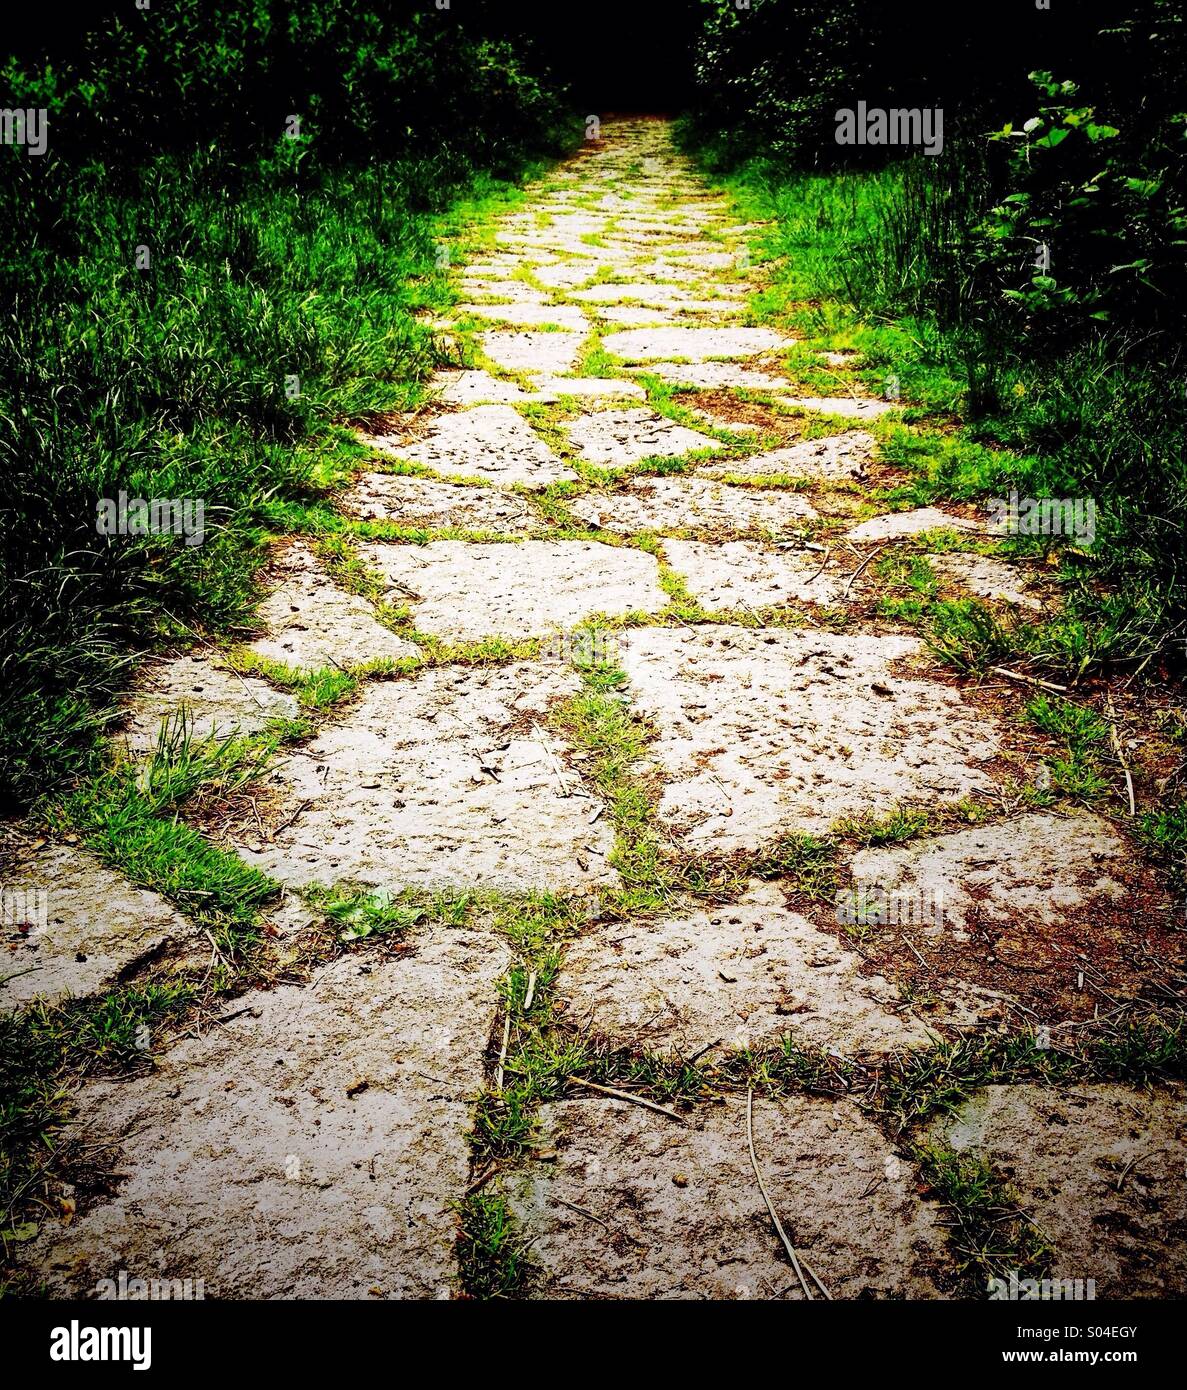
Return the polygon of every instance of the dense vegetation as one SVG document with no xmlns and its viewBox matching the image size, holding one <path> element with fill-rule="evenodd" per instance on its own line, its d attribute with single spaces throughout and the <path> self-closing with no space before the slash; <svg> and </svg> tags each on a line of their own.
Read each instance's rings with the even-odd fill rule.
<svg viewBox="0 0 1187 1390">
<path fill-rule="evenodd" d="M 434 359 L 431 335 L 413 313 L 445 299 L 436 219 L 457 197 L 493 195 L 533 159 L 562 149 L 572 132 L 561 101 L 525 67 L 526 51 L 494 36 L 491 6 L 469 4 L 465 17 L 429 6 L 362 9 L 343 0 L 205 0 L 202 4 L 121 9 L 47 58 L 23 52 L 6 60 L 0 81 L 6 105 L 49 110 L 46 154 L 0 146 L 0 213 L 9 232 L 0 248 L 0 604 L 0 794 L 25 800 L 87 766 L 129 652 L 164 633 L 231 624 L 246 611 L 268 499 L 299 494 L 324 474 L 327 457 L 349 446 L 332 423 L 407 402 Z M 96 500 L 128 496 L 206 499 L 205 543 L 190 548 L 172 537 L 98 536 Z"/>
<path fill-rule="evenodd" d="M 1092 555 L 1067 556 L 1078 632 L 1062 654 L 1073 675 L 1105 663 L 1177 662 L 1182 656 L 1184 527 L 1187 523 L 1187 400 L 1182 347 L 1187 318 L 1187 122 L 1181 79 L 1187 60 L 1187 29 L 1180 0 L 1144 0 L 1122 7 L 1091 4 L 1040 9 L 1027 0 L 996 7 L 991 21 L 979 7 L 918 13 L 908 26 L 899 11 L 851 0 L 824 7 L 798 0 L 755 0 L 748 10 L 705 2 L 687 139 L 716 173 L 730 176 L 758 214 L 775 220 L 767 250 L 780 268 L 772 308 L 794 308 L 813 327 L 862 346 L 876 379 L 895 376 L 906 398 L 966 420 L 960 435 L 906 460 L 959 496 L 1018 487 L 1024 495 L 1096 499 L 1098 540 Z M 944 113 L 944 151 L 934 156 L 902 148 L 837 144 L 836 112 L 861 100 L 869 107 L 940 107 Z"/>
</svg>

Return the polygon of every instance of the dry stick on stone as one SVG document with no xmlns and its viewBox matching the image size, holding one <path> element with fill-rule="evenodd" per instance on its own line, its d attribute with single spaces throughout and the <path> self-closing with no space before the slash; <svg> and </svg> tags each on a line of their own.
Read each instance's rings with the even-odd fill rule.
<svg viewBox="0 0 1187 1390">
<path fill-rule="evenodd" d="M 587 1081 L 571 1074 L 567 1079 L 570 1084 L 575 1084 L 609 1096 L 629 1102 L 663 1115 L 680 1123 L 684 1123 L 684 1117 L 675 1111 L 661 1106 L 644 1098 L 626 1092 Z"/>
<path fill-rule="evenodd" d="M 819 567 L 808 579 L 804 581 L 805 586 L 809 585 L 823 573 L 829 561 L 831 554 L 831 550 L 825 547 L 824 558 Z"/>
<path fill-rule="evenodd" d="M 177 617 L 170 610 L 165 609 L 166 614 L 175 622 L 197 640 L 197 642 L 218 657 L 224 655 L 220 650 Z M 239 682 L 258 708 L 264 709 L 263 702 L 251 688 L 239 670 L 232 664 L 228 662 L 225 667 Z"/>
<path fill-rule="evenodd" d="M 813 1296 L 804 1277 L 804 1269 L 806 1269 L 826 1299 L 832 1302 L 832 1296 L 806 1261 L 801 1262 L 781 1223 L 769 1196 L 759 1168 L 753 1137 L 753 1087 L 749 1087 L 747 1098 L 747 1132 L 749 1151 L 752 1168 L 769 1214 L 797 1275 L 806 1298 L 812 1300 Z"/>
<path fill-rule="evenodd" d="M 586 1208 L 557 1197 L 552 1199 L 562 1206 L 601 1225 L 607 1230 L 611 1229 L 609 1223 Z"/>
<path fill-rule="evenodd" d="M 847 598 L 854 581 L 878 554 L 887 548 L 888 543 L 884 543 L 872 551 L 862 561 L 849 577 L 842 597 Z"/>
<path fill-rule="evenodd" d="M 1133 777 L 1123 751 L 1117 728 L 1116 714 L 1112 695 L 1110 691 L 1107 700 L 1107 713 L 1109 721 L 1109 737 L 1115 755 L 1124 773 L 1126 783 L 1129 806 L 1129 813 L 1132 818 L 1136 813 L 1136 807 Z"/>
<path fill-rule="evenodd" d="M 1120 1191 L 1125 1179 L 1131 1170 L 1139 1163 L 1146 1159 L 1162 1154 L 1166 1152 L 1166 1148 L 1162 1148 L 1139 1155 L 1129 1162 L 1119 1176 L 1116 1183 L 1116 1190 Z"/>
<path fill-rule="evenodd" d="M 504 1084 L 504 1074 L 507 1054 L 508 1050 L 511 1020 L 509 1007 L 505 1012 L 503 1036 L 496 1074 L 495 1088 L 497 1092 L 502 1093 Z"/>
<path fill-rule="evenodd" d="M 988 668 L 991 673 L 997 674 L 1012 680 L 1060 693 L 1067 693 L 1068 687 L 1034 677 L 998 666 L 992 666 Z"/>
</svg>

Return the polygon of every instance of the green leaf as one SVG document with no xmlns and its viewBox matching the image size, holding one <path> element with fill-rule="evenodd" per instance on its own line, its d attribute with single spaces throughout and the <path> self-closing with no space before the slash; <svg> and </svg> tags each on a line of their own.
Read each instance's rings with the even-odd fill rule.
<svg viewBox="0 0 1187 1390">
<path fill-rule="evenodd" d="M 1055 128 L 1043 137 L 1034 142 L 1036 148 L 1053 148 L 1059 145 L 1071 132 L 1066 128 Z"/>
</svg>

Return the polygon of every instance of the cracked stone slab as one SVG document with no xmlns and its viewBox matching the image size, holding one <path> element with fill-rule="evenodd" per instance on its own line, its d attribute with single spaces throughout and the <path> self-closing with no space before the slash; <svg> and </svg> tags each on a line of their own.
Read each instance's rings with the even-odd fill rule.
<svg viewBox="0 0 1187 1390">
<path fill-rule="evenodd" d="M 564 396 L 580 398 L 618 397 L 645 398 L 646 393 L 643 387 L 636 382 L 620 379 L 608 378 L 560 376 L 539 376 L 534 379 L 534 390 L 529 399 L 545 403 L 557 400 Z"/>
<path fill-rule="evenodd" d="M 658 612 L 669 600 L 659 585 L 657 559 L 639 550 L 587 541 L 534 541 L 482 544 L 442 540 L 419 546 L 378 543 L 360 547 L 360 553 L 390 583 L 395 601 L 412 601 L 417 630 L 452 639 L 496 636 L 523 638 L 568 629 L 596 613 L 619 616 L 632 612 Z"/>
<path fill-rule="evenodd" d="M 522 483 L 542 485 L 561 480 L 571 480 L 577 476 L 562 463 L 516 410 L 506 405 L 486 405 L 436 417 L 424 439 L 406 445 L 380 436 L 374 443 L 401 460 L 422 464 L 439 473 L 461 477 L 475 477 L 503 484 Z"/>
<path fill-rule="evenodd" d="M 552 266 L 533 268 L 533 275 L 542 284 L 551 289 L 570 290 L 582 285 L 597 272 L 597 264 L 592 261 L 582 259 L 571 261 L 564 261 Z"/>
<path fill-rule="evenodd" d="M 928 562 L 937 574 L 954 582 L 976 596 L 1042 612 L 1045 606 L 1042 598 L 1028 587 L 1029 581 L 1037 577 L 1037 570 L 991 556 L 955 554 L 928 555 Z"/>
<path fill-rule="evenodd" d="M 786 407 L 860 420 L 873 419 L 889 412 L 903 409 L 901 402 L 870 398 L 847 397 L 790 397 L 781 402 Z"/>
<path fill-rule="evenodd" d="M 859 524 L 846 533 L 848 540 L 877 541 L 917 535 L 935 529 L 960 530 L 970 531 L 983 529 L 976 523 L 932 507 L 877 516 Z"/>
<path fill-rule="evenodd" d="M 512 535 L 525 533 L 540 523 L 527 502 L 514 492 L 474 485 L 452 484 L 424 478 L 372 473 L 361 475 L 343 501 L 344 510 L 361 519 L 390 521 L 403 525 L 428 529 L 451 527 Z"/>
<path fill-rule="evenodd" d="M 877 446 L 873 437 L 861 430 L 826 438 L 800 441 L 792 445 L 740 460 L 733 460 L 723 464 L 712 464 L 700 470 L 708 476 L 726 473 L 738 476 L 757 477 L 776 475 L 826 482 L 862 478 Z"/>
<path fill-rule="evenodd" d="M 958 799 L 990 783 L 977 764 L 996 753 L 996 739 L 983 714 L 965 705 L 957 691 L 904 668 L 923 654 L 920 642 L 903 637 L 706 626 L 692 632 L 652 629 L 625 633 L 619 641 L 619 663 L 629 677 L 633 708 L 659 727 L 650 751 L 665 782 L 659 808 L 662 820 L 691 844 L 721 851 L 758 848 L 785 830 L 826 831 L 837 818 L 864 810 L 882 813 L 906 802 Z"/>
<path fill-rule="evenodd" d="M 621 328 L 661 327 L 670 323 L 671 317 L 668 313 L 637 306 L 605 306 L 597 309 L 595 316 L 599 322 L 614 325 Z"/>
<path fill-rule="evenodd" d="M 669 327 L 671 328 L 630 330 L 609 335 L 602 340 L 606 351 L 630 361 L 644 361 L 649 359 L 684 358 L 702 362 L 716 358 L 746 358 L 767 350 L 790 345 L 791 340 L 768 329 L 757 328 Z"/>
<path fill-rule="evenodd" d="M 515 331 L 492 330 L 479 335 L 482 351 L 489 360 L 502 370 L 562 374 L 573 369 L 577 361 L 584 338 L 584 334 L 571 332 Z"/>
<path fill-rule="evenodd" d="M 678 287 L 645 282 L 641 283 L 603 283 L 572 292 L 569 298 L 593 304 L 616 304 L 628 300 L 640 301 L 650 307 L 662 309 L 677 307 L 687 295 Z"/>
<path fill-rule="evenodd" d="M 957 1114 L 933 1126 L 932 1135 L 959 1152 L 981 1155 L 1019 1196 L 1021 1206 L 1054 1247 L 1050 1278 L 1095 1281 L 1096 1299 L 1181 1298 L 1187 1296 L 1187 1187 L 1183 1177 L 1187 1126 L 1187 1099 L 1180 1084 L 1148 1089 L 1110 1083 L 1058 1088 L 1034 1085 L 991 1086 L 973 1095 Z"/>
<path fill-rule="evenodd" d="M 507 278 L 496 278 L 472 276 L 461 279 L 458 283 L 458 287 L 466 291 L 468 295 L 483 296 L 523 304 L 547 304 L 547 298 L 541 291 L 521 281 Z"/>
<path fill-rule="evenodd" d="M 1087 813 L 1065 816 L 1033 812 L 1008 821 L 963 830 L 894 847 L 863 850 L 850 861 L 855 881 L 882 885 L 888 893 L 927 895 L 929 900 L 941 901 L 947 925 L 963 930 L 974 907 L 980 907 L 998 920 L 1015 916 L 1053 926 L 1068 914 L 1103 898 L 1122 900 L 1128 893 L 1118 880 L 1132 853 L 1106 820 Z"/>
<path fill-rule="evenodd" d="M 572 513 L 595 526 L 627 536 L 643 530 L 661 533 L 676 531 L 765 531 L 775 533 L 791 528 L 801 528 L 818 517 L 810 502 L 795 492 L 738 487 L 698 478 L 673 477 L 633 478 L 626 489 L 613 493 L 591 492 L 569 503 Z"/>
<path fill-rule="evenodd" d="M 769 391 L 788 391 L 794 388 L 790 381 L 753 368 L 742 367 L 730 362 L 709 361 L 697 363 L 680 363 L 659 361 L 651 363 L 637 371 L 656 376 L 667 383 L 708 389 L 721 388 L 733 388 Z"/>
<path fill-rule="evenodd" d="M 287 547 L 270 574 L 275 586 L 257 609 L 256 622 L 266 633 L 249 644 L 249 650 L 265 658 L 306 670 L 351 666 L 360 662 L 416 656 L 419 649 L 380 624 L 367 600 L 338 589 L 324 572 L 307 546 L 296 542 Z"/>
<path fill-rule="evenodd" d="M 190 941 L 196 934 L 188 921 L 159 895 L 136 886 L 79 846 L 34 840 L 14 826 L 0 825 L 0 943 L 0 1013 L 24 1006 L 36 998 L 54 1000 L 103 994 L 170 942 Z"/>
<path fill-rule="evenodd" d="M 512 324 L 524 327 L 540 327 L 552 325 L 572 333 L 582 333 L 588 329 L 588 320 L 579 307 L 562 305 L 521 303 L 496 303 L 486 304 L 467 303 L 457 305 L 454 312 L 460 315 Z"/>
<path fill-rule="evenodd" d="M 606 410 L 566 423 L 564 427 L 570 439 L 588 462 L 599 465 L 626 466 L 650 457 L 677 457 L 697 449 L 718 449 L 722 446 L 713 438 L 680 425 L 646 408 Z"/>
<path fill-rule="evenodd" d="M 429 389 L 439 393 L 442 403 L 464 406 L 483 404 L 503 404 L 527 400 L 529 394 L 514 382 L 500 380 L 486 371 L 468 370 L 442 370 L 434 373 L 429 383 Z"/>
<path fill-rule="evenodd" d="M 238 1016 L 165 1052 L 149 1076 L 122 1083 L 92 1082 L 81 1091 L 78 1127 L 87 1142 L 114 1144 L 123 1181 L 114 1196 L 83 1212 L 69 1227 L 48 1222 L 22 1260 L 58 1295 L 83 1296 L 122 1269 L 139 1278 L 202 1279 L 206 1298 L 366 1298 L 374 1287 L 390 1298 L 448 1298 L 455 1279 L 456 1202 L 468 1181 L 469 1100 L 481 1089 L 483 1049 L 494 1019 L 497 980 L 509 963 L 508 949 L 494 938 L 460 930 L 441 930 L 417 939 L 415 952 L 395 960 L 348 955 L 324 969 L 311 984 L 250 993 L 237 1000 Z"/>
<path fill-rule="evenodd" d="M 671 567 L 686 578 L 689 590 L 704 609 L 718 613 L 745 606 L 756 608 L 785 604 L 792 600 L 828 605 L 842 602 L 845 596 L 845 579 L 838 566 L 822 568 L 820 557 L 811 552 L 776 550 L 751 542 L 709 543 L 671 539 L 664 542 L 664 553 Z"/>
<path fill-rule="evenodd" d="M 439 667 L 401 681 L 371 685 L 340 723 L 324 728 L 314 741 L 264 776 L 260 801 L 274 828 L 267 844 L 245 845 L 243 858 L 290 884 L 353 882 L 394 890 L 409 884 L 438 887 L 496 887 L 513 891 L 582 889 L 616 880 L 606 861 L 614 838 L 599 804 L 584 793 L 576 776 L 565 769 L 567 745 L 544 727 L 550 706 L 581 688 L 575 673 L 554 665 L 516 663 L 494 668 Z"/>
<path fill-rule="evenodd" d="M 705 270 L 715 270 L 730 269 L 736 266 L 738 257 L 733 253 L 729 252 L 696 252 L 680 256 L 680 263 Z"/>
<path fill-rule="evenodd" d="M 682 1124 L 621 1101 L 568 1100 L 543 1107 L 541 1146 L 557 1155 L 508 1180 L 509 1199 L 543 1273 L 531 1292 L 541 1298 L 688 1299 L 777 1299 L 802 1297 L 797 1279 L 776 1236 L 749 1162 L 745 1097 L 731 1096 L 721 1105 L 697 1107 Z M 949 1265 L 933 1210 L 917 1199 L 914 1170 L 853 1104 L 796 1095 L 778 1102 L 755 1098 L 753 1112 L 754 1141 L 771 1199 L 798 1251 L 836 1298 L 937 1297 Z"/>
<path fill-rule="evenodd" d="M 566 1016 L 617 1043 L 684 1058 L 721 1045 L 735 1050 L 774 1044 L 790 1032 L 798 1040 L 851 1055 L 883 1053 L 929 1042 L 926 1026 L 901 1010 L 896 988 L 880 976 L 863 974 L 861 957 L 840 947 L 836 939 L 784 907 L 778 889 L 753 883 L 742 901 L 655 922 L 615 923 L 571 943 L 555 986 L 558 998 L 566 1002 Z"/>
<path fill-rule="evenodd" d="M 128 721 L 121 736 L 133 753 L 146 753 L 156 745 L 162 720 L 179 718 L 183 711 L 195 740 L 211 736 L 247 735 L 259 732 L 275 719 L 296 719 L 301 711 L 297 699 L 290 694 L 276 691 L 263 680 L 241 676 L 214 664 L 205 656 L 187 656 L 147 663 L 138 675 L 136 686 L 125 701 Z"/>
</svg>

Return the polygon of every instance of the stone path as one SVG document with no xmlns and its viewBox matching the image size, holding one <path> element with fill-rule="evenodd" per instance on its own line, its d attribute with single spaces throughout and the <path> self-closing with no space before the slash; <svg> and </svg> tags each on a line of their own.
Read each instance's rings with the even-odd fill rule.
<svg viewBox="0 0 1187 1390">
<path fill-rule="evenodd" d="M 984 550 L 985 528 L 967 505 L 880 514 L 862 500 L 890 403 L 861 391 L 851 354 L 819 353 L 836 385 L 810 396 L 787 368 L 788 335 L 753 322 L 747 245 L 756 232 L 675 153 L 662 122 L 623 122 L 541 181 L 464 262 L 452 337 L 465 362 L 437 373 L 432 407 L 369 436 L 370 460 L 340 499 L 350 565 L 303 537 L 281 541 L 246 647 L 153 663 L 130 696 L 122 743 L 143 757 L 163 717 L 188 709 L 197 733 L 255 732 L 301 714 L 316 726 L 274 761 L 247 813 L 236 803 L 202 828 L 285 887 L 269 928 L 297 956 L 329 891 L 486 893 L 452 925 L 426 908 L 397 941 L 330 952 L 302 980 L 248 993 L 134 1080 L 88 1082 L 78 1096 L 80 1131 L 122 1177 L 92 1193 L 69 1223 L 46 1220 L 21 1259 L 56 1292 L 85 1292 L 104 1276 L 202 1278 L 209 1297 L 446 1297 L 459 1288 L 459 1202 L 503 1202 L 532 1252 L 525 1295 L 563 1298 L 802 1297 L 750 1170 L 745 1093 L 727 1079 L 740 1049 L 781 1051 L 785 1037 L 833 1061 L 871 1063 L 939 1040 L 1049 1028 L 1058 1041 L 1143 994 L 1152 966 L 1177 963 L 1161 893 L 1114 822 L 1065 802 L 1035 811 L 1017 789 L 1032 784 L 1047 750 L 1019 732 L 1017 689 L 986 693 L 937 666 L 917 637 L 876 615 L 878 551 L 942 527 L 951 540 L 935 569 L 947 589 L 1025 613 L 1055 601 L 1042 574 Z M 976 1090 L 959 1113 L 900 1132 L 858 1095 L 779 1087 L 756 1096 L 752 1129 L 773 1202 L 803 1255 L 837 1297 L 950 1297 L 963 1286 L 943 1207 L 920 1179 L 920 1142 L 982 1157 L 1010 1183 L 1051 1242 L 1059 1276 L 1097 1279 L 1098 1296 L 1184 1294 L 1183 1112 L 1177 1095 L 1116 1085 Z M 6 1009 L 42 995 L 96 995 L 193 940 L 186 917 L 73 848 L 11 830 L 8 883 L 52 887 L 46 923 L 5 919 Z M 721 1091 L 675 1117 L 562 1081 L 535 1109 L 525 1142 L 467 1149 L 477 1104 L 501 1116 L 522 1049 L 582 1038 L 609 1054 L 708 1059 Z M 807 891 L 794 846 L 907 807 L 938 817 L 913 838 L 881 846 L 838 831 L 842 853 L 822 891 Z M 583 700 L 638 723 L 641 740 L 608 783 L 579 727 Z M 661 868 L 645 903 L 629 848 L 631 796 L 646 804 Z M 361 678 L 347 699 L 310 712 L 281 677 L 328 671 Z M 541 947 L 506 909 L 528 893 L 569 905 Z M 839 905 L 872 885 L 903 912 L 848 920 Z M 567 655 L 590 648 L 626 676 L 616 687 Z"/>
</svg>

